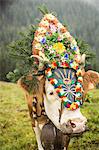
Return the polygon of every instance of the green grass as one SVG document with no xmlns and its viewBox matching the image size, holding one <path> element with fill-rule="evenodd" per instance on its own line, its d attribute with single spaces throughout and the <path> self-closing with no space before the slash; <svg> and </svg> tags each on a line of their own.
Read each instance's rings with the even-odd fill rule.
<svg viewBox="0 0 99 150">
<path fill-rule="evenodd" d="M 27 110 L 28 110 L 26 102 L 25 103 L 23 92 L 18 88 L 16 84 L 7 83 L 3 82 L 0 82 L 0 150 L 37 150 L 37 146 L 35 136 L 32 130 L 31 123 L 31 121 Z M 99 150 L 99 90 L 94 90 L 90 93 L 92 93 L 92 98 L 91 103 L 85 103 L 83 107 L 81 109 L 82 113 L 87 117 L 88 121 L 88 125 L 90 129 L 91 130 L 85 133 L 80 137 L 74 138 L 72 138 L 69 146 L 69 150 Z"/>
</svg>

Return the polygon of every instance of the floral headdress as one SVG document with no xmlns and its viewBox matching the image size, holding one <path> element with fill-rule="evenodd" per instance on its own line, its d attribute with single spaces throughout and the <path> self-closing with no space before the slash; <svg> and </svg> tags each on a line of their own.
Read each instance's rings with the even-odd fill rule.
<svg viewBox="0 0 99 150">
<path fill-rule="evenodd" d="M 38 55 L 44 59 L 50 62 L 46 70 L 45 69 L 45 74 L 48 79 L 48 80 L 54 87 L 58 95 L 62 101 L 65 107 L 66 107 L 70 110 L 74 110 L 78 108 L 81 104 L 82 96 L 82 84 L 83 78 L 82 80 L 80 65 L 79 65 L 81 57 L 80 54 L 79 49 L 75 40 L 70 34 L 64 26 L 58 21 L 56 17 L 51 14 L 46 14 L 41 21 L 37 30 L 36 30 L 33 42 L 33 55 Z M 62 83 L 57 80 L 57 79 L 53 77 L 53 71 L 51 71 L 58 68 L 65 68 L 65 69 L 69 68 L 75 70 L 77 78 L 77 80 L 75 88 L 75 101 L 73 102 L 71 102 L 68 98 L 65 93 L 65 91 L 62 87 Z"/>
</svg>

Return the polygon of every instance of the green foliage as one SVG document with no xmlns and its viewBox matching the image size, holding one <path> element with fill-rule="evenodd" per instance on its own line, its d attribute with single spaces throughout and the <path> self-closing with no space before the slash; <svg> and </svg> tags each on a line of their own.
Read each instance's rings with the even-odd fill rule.
<svg viewBox="0 0 99 150">
<path fill-rule="evenodd" d="M 24 95 L 22 91 L 18 88 L 16 84 L 13 84 L 4 82 L 0 82 L 0 98 L 1 96 L 0 103 L 0 146 L 0 150 L 37 150 L 37 147 L 35 135 L 32 130 L 31 121 L 29 116 L 28 109 L 27 105 L 24 99 Z M 99 90 L 93 90 L 92 93 L 93 95 L 93 99 L 91 103 L 84 103 L 84 105 L 81 109 L 82 113 L 86 116 L 88 120 L 88 124 L 89 130 L 80 137 L 72 138 L 69 146 L 69 150 L 98 150 L 99 148 L 99 133 L 98 135 L 99 129 L 99 111 L 98 107 L 99 103 Z"/>
<path fill-rule="evenodd" d="M 34 37 L 34 33 L 36 29 L 36 27 L 35 26 L 31 26 L 28 30 L 28 31 L 23 32 L 25 33 L 21 33 L 21 37 L 20 39 L 16 41 L 11 43 L 8 48 L 9 50 L 9 56 L 12 57 L 17 60 L 16 67 L 16 68 L 13 72 L 9 72 L 9 75 L 8 73 L 7 78 L 13 82 L 17 81 L 21 76 L 26 75 L 32 70 L 33 63 L 34 62 L 32 57 L 31 59 L 32 51 L 32 42 Z"/>
<path fill-rule="evenodd" d="M 76 38 L 77 43 L 79 48 L 80 48 L 80 53 L 82 54 L 86 54 L 86 60 L 85 65 L 86 63 L 85 69 L 88 70 L 88 65 L 91 65 L 91 68 L 89 68 L 95 70 L 95 68 L 94 64 L 96 59 L 96 55 L 94 51 L 93 50 L 90 45 L 83 40 L 79 39 L 81 38 Z"/>
<path fill-rule="evenodd" d="M 43 15 L 48 14 L 46 13 L 50 13 L 46 6 L 44 4 L 38 7 L 38 8 Z"/>
</svg>

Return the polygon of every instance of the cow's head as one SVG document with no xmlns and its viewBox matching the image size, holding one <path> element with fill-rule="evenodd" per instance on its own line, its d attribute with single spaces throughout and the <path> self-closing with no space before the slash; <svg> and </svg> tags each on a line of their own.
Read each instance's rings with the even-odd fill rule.
<svg viewBox="0 0 99 150">
<path fill-rule="evenodd" d="M 40 107 L 41 100 L 42 101 L 44 101 L 44 105 L 45 111 L 48 117 L 53 123 L 56 127 L 64 133 L 70 134 L 73 133 L 80 133 L 85 131 L 85 125 L 87 121 L 87 120 L 82 114 L 80 110 L 80 108 L 76 108 L 78 109 L 71 111 L 73 110 L 68 110 L 68 108 L 64 107 L 61 100 L 57 94 L 53 86 L 48 80 L 48 79 L 43 76 L 41 77 L 36 77 L 37 82 L 38 80 L 37 87 L 35 82 L 34 86 L 33 89 L 34 89 L 32 93 L 32 90 L 30 96 L 33 95 L 32 97 L 36 96 L 38 101 L 38 107 Z M 28 89 L 29 87 L 24 83 L 22 79 L 21 78 L 20 83 L 19 83 L 24 90 L 29 93 Z M 27 98 L 28 103 L 29 103 L 30 107 L 32 107 L 32 102 L 29 102 L 33 99 L 29 98 Z M 32 79 L 27 79 L 30 80 Z M 35 87 L 36 85 L 36 89 Z M 33 80 L 33 77 L 32 78 Z M 72 99 L 71 100 L 72 102 Z"/>
<path fill-rule="evenodd" d="M 46 113 L 49 118 L 54 124 L 55 126 L 63 132 L 66 133 L 80 133 L 84 131 L 85 131 L 85 125 L 87 121 L 85 117 L 82 114 L 79 107 L 78 109 L 71 111 L 73 110 L 68 110 L 68 108 L 64 107 L 61 101 L 61 100 L 57 94 L 53 86 L 54 85 L 51 85 L 49 81 L 46 79 L 45 83 L 45 87 L 44 102 L 45 109 Z"/>
</svg>

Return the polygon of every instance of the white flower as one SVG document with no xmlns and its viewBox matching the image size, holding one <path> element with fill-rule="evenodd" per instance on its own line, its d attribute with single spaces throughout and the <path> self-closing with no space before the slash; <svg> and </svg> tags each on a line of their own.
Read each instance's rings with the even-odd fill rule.
<svg viewBox="0 0 99 150">
<path fill-rule="evenodd" d="M 72 44 L 76 46 L 77 44 L 76 40 L 72 37 Z"/>
<path fill-rule="evenodd" d="M 36 50 L 37 49 L 42 50 L 42 47 L 40 43 L 36 43 L 38 44 L 34 44 L 36 45 L 34 46 Z"/>
<path fill-rule="evenodd" d="M 83 78 L 82 77 L 78 77 L 78 80 L 83 81 Z"/>
<path fill-rule="evenodd" d="M 58 82 L 55 78 L 54 81 L 56 85 Z"/>
<path fill-rule="evenodd" d="M 77 47 L 76 43 L 71 42 L 71 46 L 70 44 L 71 49 L 75 50 L 76 51 L 77 51 Z"/>
<path fill-rule="evenodd" d="M 48 27 L 49 26 L 49 22 L 46 20 L 42 20 L 40 24 L 43 26 L 47 26 Z"/>
<path fill-rule="evenodd" d="M 71 36 L 69 32 L 68 31 L 64 33 L 66 37 L 66 38 L 70 38 Z"/>
<path fill-rule="evenodd" d="M 39 27 L 37 31 L 41 33 L 46 33 L 48 31 L 43 27 Z"/>
<path fill-rule="evenodd" d="M 60 29 L 64 27 L 59 21 L 57 24 L 58 29 Z"/>
<path fill-rule="evenodd" d="M 50 52 L 50 54 L 54 54 L 56 52 L 52 49 L 48 49 Z"/>
<path fill-rule="evenodd" d="M 59 36 L 62 41 L 64 38 L 64 34 L 60 34 Z"/>
<path fill-rule="evenodd" d="M 45 17 L 49 20 L 54 20 L 55 18 L 56 17 L 51 14 L 46 14 Z"/>
<path fill-rule="evenodd" d="M 52 72 L 50 70 L 47 75 L 49 78 L 52 74 Z"/>
<path fill-rule="evenodd" d="M 34 39 L 39 42 L 41 41 L 43 37 L 39 35 L 40 36 L 35 37 Z"/>
<path fill-rule="evenodd" d="M 52 33 L 55 33 L 57 29 L 55 26 L 56 25 L 50 25 L 50 29 Z"/>
<path fill-rule="evenodd" d="M 61 57 L 62 62 L 65 62 L 66 60 L 66 58 L 65 57 Z"/>
</svg>

